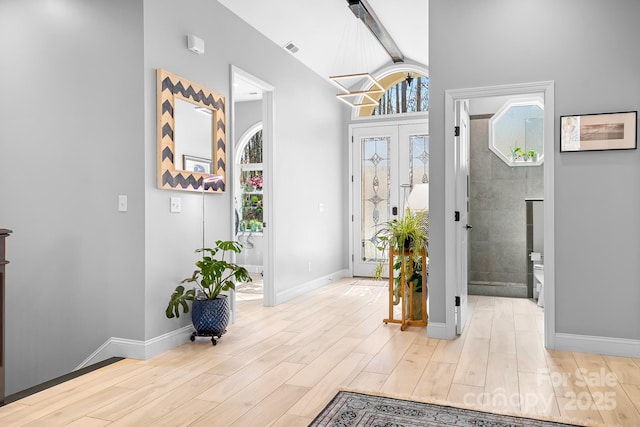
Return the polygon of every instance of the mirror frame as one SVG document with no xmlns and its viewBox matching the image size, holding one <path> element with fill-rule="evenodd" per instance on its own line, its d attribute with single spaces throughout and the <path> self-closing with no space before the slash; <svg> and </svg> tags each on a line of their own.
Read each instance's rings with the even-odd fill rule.
<svg viewBox="0 0 640 427">
<path fill-rule="evenodd" d="M 496 127 L 499 121 L 511 108 L 516 107 L 536 106 L 542 110 L 544 119 L 544 101 L 540 96 L 524 98 L 517 97 L 507 100 L 489 120 L 488 125 L 488 133 L 489 137 L 488 148 L 506 164 L 511 167 L 522 166 L 538 166 L 544 163 L 544 152 L 540 153 L 538 159 L 534 161 L 514 161 L 508 154 L 504 153 L 496 146 L 495 141 L 497 137 Z M 542 146 L 544 150 L 544 140 Z M 543 130 L 544 128 L 544 121 L 543 122 Z"/>
<path fill-rule="evenodd" d="M 158 116 L 157 139 L 157 168 L 158 188 L 165 189 L 203 192 L 203 180 L 211 175 L 209 174 L 180 170 L 176 170 L 175 155 L 175 98 L 177 97 L 212 110 L 212 174 L 219 176 L 221 179 L 205 183 L 204 192 L 211 193 L 224 193 L 226 185 L 226 162 L 225 97 L 204 87 L 162 69 L 157 69 L 157 112 Z"/>
</svg>

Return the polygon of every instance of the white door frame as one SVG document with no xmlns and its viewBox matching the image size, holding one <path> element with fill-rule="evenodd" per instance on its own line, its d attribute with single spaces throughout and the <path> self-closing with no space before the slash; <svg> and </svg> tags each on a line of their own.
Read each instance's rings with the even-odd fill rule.
<svg viewBox="0 0 640 427">
<path fill-rule="evenodd" d="M 496 96 L 544 93 L 544 226 L 545 268 L 544 317 L 545 347 L 554 349 L 556 344 L 555 329 L 555 239 L 554 206 L 555 139 L 554 130 L 554 81 L 540 82 L 450 90 L 445 90 L 445 206 L 445 332 L 444 338 L 453 339 L 456 335 L 455 314 L 456 276 L 456 248 L 454 215 L 455 207 L 455 152 L 454 148 L 455 102 L 461 100 Z"/>
<path fill-rule="evenodd" d="M 348 194 L 349 200 L 349 216 L 352 220 L 349 223 L 349 255 L 349 270 L 353 276 L 354 266 L 354 254 L 355 256 L 354 238 L 353 234 L 354 232 L 354 209 L 353 200 L 354 192 L 353 188 L 355 180 L 353 166 L 353 146 L 350 144 L 349 154 L 349 175 L 351 178 L 351 183 Z M 349 140 L 352 145 L 354 129 L 381 126 L 396 126 L 408 124 L 425 124 L 427 128 L 427 135 L 429 128 L 429 122 L 427 114 L 422 116 L 423 117 L 401 120 L 403 119 L 393 120 L 379 120 L 356 123 L 349 124 Z"/>
<path fill-rule="evenodd" d="M 231 64 L 230 69 L 231 118 L 230 137 L 227 143 L 227 152 L 231 154 L 235 151 L 228 146 L 235 147 L 235 139 L 234 128 L 235 124 L 234 91 L 234 84 L 239 77 L 261 89 L 263 93 L 262 102 L 263 167 L 264 190 L 263 195 L 264 204 L 263 209 L 263 219 L 267 226 L 265 234 L 265 253 L 263 259 L 264 268 L 263 283 L 263 306 L 275 306 L 275 271 L 274 252 L 276 231 L 274 225 L 274 196 L 273 173 L 275 169 L 274 160 L 275 145 L 274 134 L 275 87 Z M 234 204 L 232 199 L 230 204 L 231 216 L 230 227 L 232 235 L 235 235 L 235 219 Z M 232 297 L 232 322 L 234 322 L 236 313 L 235 292 Z M 234 159 L 227 159 L 227 166 L 233 168 L 232 176 L 236 176 Z M 238 180 L 231 180 L 230 187 L 230 194 L 234 195 L 234 186 L 238 185 Z"/>
</svg>

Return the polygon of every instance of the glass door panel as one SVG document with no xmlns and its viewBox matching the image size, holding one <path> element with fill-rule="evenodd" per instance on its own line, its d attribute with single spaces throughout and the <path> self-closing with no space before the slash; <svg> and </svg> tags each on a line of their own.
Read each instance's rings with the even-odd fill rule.
<svg viewBox="0 0 640 427">
<path fill-rule="evenodd" d="M 393 154 L 397 152 L 397 126 L 358 127 L 353 129 L 353 171 L 354 175 L 353 198 L 354 221 L 353 236 L 354 254 L 353 258 L 354 266 L 354 275 L 368 277 L 372 276 L 376 265 L 380 262 L 385 260 L 384 255 L 378 248 L 379 242 L 376 235 L 381 225 L 392 219 L 392 210 L 397 204 L 398 193 L 397 176 L 397 157 Z"/>
<path fill-rule="evenodd" d="M 361 234 L 360 257 L 363 262 L 379 262 L 381 254 L 377 248 L 378 244 L 375 236 L 379 225 L 384 223 L 390 219 L 389 215 L 391 211 L 390 176 L 390 159 L 391 137 L 387 136 L 378 137 L 361 138 L 361 196 L 360 200 L 361 212 Z"/>
<path fill-rule="evenodd" d="M 376 235 L 382 225 L 402 214 L 412 184 L 428 182 L 429 160 L 429 144 L 426 122 L 405 125 L 375 126 L 353 128 L 353 171 L 354 175 L 353 198 L 353 244 L 354 248 L 353 265 L 353 276 L 371 277 L 376 266 L 381 262 L 388 262 L 388 253 L 378 250 L 379 242 Z M 389 269 L 383 269 L 383 274 L 387 273 Z"/>
</svg>

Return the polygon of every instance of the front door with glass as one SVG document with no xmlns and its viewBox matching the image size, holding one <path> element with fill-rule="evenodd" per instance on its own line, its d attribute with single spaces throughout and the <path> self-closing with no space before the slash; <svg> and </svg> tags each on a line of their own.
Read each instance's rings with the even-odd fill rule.
<svg viewBox="0 0 640 427">
<path fill-rule="evenodd" d="M 373 277 L 375 267 L 381 262 L 388 262 L 387 254 L 378 249 L 379 243 L 377 232 L 383 224 L 402 214 L 412 186 L 418 183 L 429 183 L 429 149 L 428 126 L 426 120 L 407 124 L 358 127 L 352 127 L 353 191 L 353 276 Z"/>
</svg>

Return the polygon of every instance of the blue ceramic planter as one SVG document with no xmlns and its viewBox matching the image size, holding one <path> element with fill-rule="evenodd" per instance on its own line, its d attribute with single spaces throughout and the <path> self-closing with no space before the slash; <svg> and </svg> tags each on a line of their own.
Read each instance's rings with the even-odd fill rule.
<svg viewBox="0 0 640 427">
<path fill-rule="evenodd" d="M 219 295 L 216 299 L 210 300 L 194 300 L 192 304 L 192 322 L 199 336 L 216 336 L 220 337 L 226 332 L 226 328 L 229 322 L 230 316 L 230 306 L 228 297 L 225 295 Z"/>
</svg>

